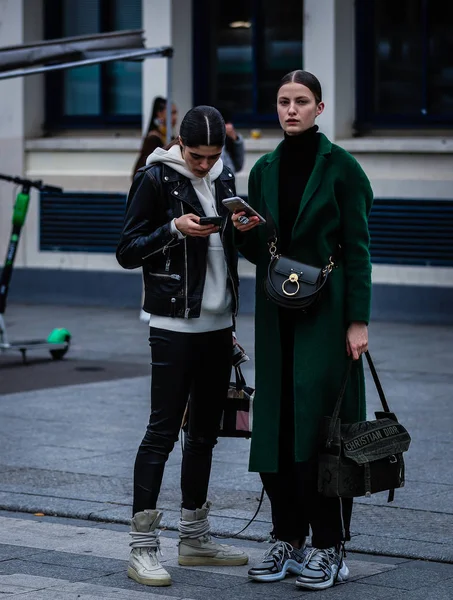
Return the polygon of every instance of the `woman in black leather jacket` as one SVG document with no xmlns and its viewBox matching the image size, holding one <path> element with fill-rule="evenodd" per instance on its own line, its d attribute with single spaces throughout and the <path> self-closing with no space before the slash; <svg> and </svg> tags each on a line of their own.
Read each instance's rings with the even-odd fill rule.
<svg viewBox="0 0 453 600">
<path fill-rule="evenodd" d="M 137 454 L 134 472 L 134 496 L 131 551 L 127 575 L 144 585 L 169 585 L 172 578 L 159 562 L 159 540 L 156 530 L 163 514 L 156 507 L 166 461 L 177 439 L 190 394 L 189 424 L 184 448 L 181 475 L 182 505 L 178 562 L 182 565 L 241 565 L 247 563 L 249 557 L 238 549 L 213 542 L 209 534 L 207 493 L 210 474 L 213 448 L 216 443 L 221 416 L 221 402 L 226 397 L 231 373 L 233 320 L 238 308 L 237 254 L 232 242 L 232 225 L 221 199 L 235 195 L 234 176 L 223 164 L 220 157 L 225 140 L 225 125 L 219 112 L 214 107 L 198 106 L 188 112 L 181 123 L 179 138 L 166 149 L 158 148 L 148 157 L 146 166 L 138 171 L 129 194 L 123 231 L 117 249 L 117 260 L 125 268 L 143 268 L 145 287 L 144 310 L 150 314 L 150 341 L 152 361 L 151 414 L 146 432 Z M 221 226 L 200 224 L 200 217 L 221 217 Z"/>
</svg>

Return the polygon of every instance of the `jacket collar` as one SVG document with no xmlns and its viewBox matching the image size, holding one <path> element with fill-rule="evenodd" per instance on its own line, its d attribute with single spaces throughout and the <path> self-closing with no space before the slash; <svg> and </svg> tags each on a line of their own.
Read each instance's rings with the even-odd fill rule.
<svg viewBox="0 0 453 600">
<path fill-rule="evenodd" d="M 185 180 L 189 181 L 185 176 L 179 173 L 167 165 L 161 162 L 162 166 L 162 176 L 164 182 L 171 182 Z M 234 175 L 228 167 L 224 165 L 223 169 L 218 179 L 225 181 L 234 181 Z"/>
<path fill-rule="evenodd" d="M 189 205 L 194 213 L 203 216 L 205 215 L 204 211 L 195 191 L 188 178 L 166 165 L 162 163 L 162 180 L 163 184 L 169 184 L 170 189 L 169 192 L 174 198 Z M 233 189 L 231 185 L 234 181 L 234 176 L 229 168 L 224 166 L 222 172 L 215 182 L 216 190 L 216 203 L 219 214 L 227 214 L 228 211 L 221 202 L 221 199 L 233 195 Z M 222 187 L 226 194 L 219 194 L 219 184 L 222 183 Z"/>
</svg>

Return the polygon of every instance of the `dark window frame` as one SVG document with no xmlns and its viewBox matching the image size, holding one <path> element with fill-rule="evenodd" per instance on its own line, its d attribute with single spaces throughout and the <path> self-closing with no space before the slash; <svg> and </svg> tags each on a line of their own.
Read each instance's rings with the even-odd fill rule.
<svg viewBox="0 0 453 600">
<path fill-rule="evenodd" d="M 214 0 L 192 0 L 192 21 L 193 43 L 192 48 L 193 70 L 193 105 L 212 104 L 209 87 L 209 75 L 212 69 L 212 57 L 206 50 L 206 35 L 211 25 L 208 6 Z M 233 113 L 231 117 L 236 126 L 267 128 L 275 128 L 279 126 L 276 108 L 267 114 L 261 114 L 257 112 L 258 98 L 258 91 L 257 78 L 259 69 L 258 62 L 257 48 L 263 36 L 263 29 L 260 25 L 263 16 L 261 8 L 260 0 L 252 0 L 252 71 L 253 83 L 252 88 L 254 109 L 252 113 Z M 278 81 L 274 83 L 277 87 Z"/>
<path fill-rule="evenodd" d="M 44 128 L 48 131 L 56 131 L 64 129 L 111 129 L 141 127 L 142 123 L 142 114 L 132 115 L 113 115 L 108 113 L 107 104 L 108 99 L 107 86 L 107 75 L 108 63 L 99 64 L 100 74 L 101 110 L 99 115 L 65 115 L 64 110 L 64 70 L 56 71 L 45 74 L 45 121 Z M 63 3 L 59 0 L 44 0 L 44 39 L 56 39 L 64 37 L 63 32 Z M 100 0 L 101 8 L 100 13 L 99 32 L 106 32 L 112 31 L 113 27 L 109 19 L 111 12 L 111 7 L 108 0 Z"/>
<path fill-rule="evenodd" d="M 374 59 L 376 50 L 375 40 L 374 17 L 376 0 L 361 0 L 355 3 L 356 57 L 356 118 L 354 126 L 357 135 L 363 135 L 375 129 L 436 129 L 453 127 L 453 113 L 435 114 L 429 114 L 407 115 L 396 114 L 392 115 L 380 115 L 373 112 L 374 83 L 375 79 Z M 421 32 L 423 43 L 422 69 L 423 69 L 422 85 L 420 89 L 421 109 L 428 92 L 427 72 L 428 66 L 427 46 L 428 32 L 428 0 L 416 0 L 422 3 L 423 19 L 421 23 Z"/>
</svg>

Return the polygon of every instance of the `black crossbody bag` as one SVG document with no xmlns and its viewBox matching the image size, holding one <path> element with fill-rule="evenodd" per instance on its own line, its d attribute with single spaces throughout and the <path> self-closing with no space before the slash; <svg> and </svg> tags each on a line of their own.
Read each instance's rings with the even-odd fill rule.
<svg viewBox="0 0 453 600">
<path fill-rule="evenodd" d="M 280 307 L 305 311 L 312 307 L 318 300 L 322 289 L 325 285 L 331 272 L 335 265 L 333 257 L 330 257 L 329 262 L 326 266 L 321 268 L 306 264 L 289 257 L 278 254 L 276 228 L 269 211 L 267 211 L 266 220 L 268 232 L 268 243 L 270 258 L 267 275 L 264 284 L 264 290 L 268 299 L 272 301 Z"/>
</svg>

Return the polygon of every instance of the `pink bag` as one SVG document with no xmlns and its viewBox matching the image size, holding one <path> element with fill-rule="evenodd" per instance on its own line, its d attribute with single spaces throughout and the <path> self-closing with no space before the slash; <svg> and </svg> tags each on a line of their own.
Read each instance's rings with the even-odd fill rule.
<svg viewBox="0 0 453 600">
<path fill-rule="evenodd" d="M 230 382 L 228 393 L 224 405 L 222 418 L 219 433 L 219 437 L 235 437 L 250 438 L 252 434 L 253 416 L 253 407 L 254 389 L 247 385 L 240 366 L 234 368 L 235 372 L 235 381 Z"/>
</svg>

